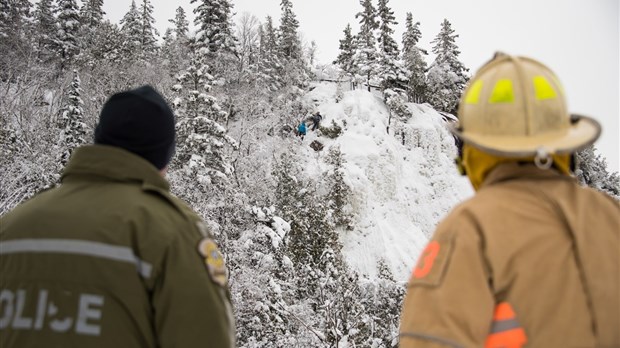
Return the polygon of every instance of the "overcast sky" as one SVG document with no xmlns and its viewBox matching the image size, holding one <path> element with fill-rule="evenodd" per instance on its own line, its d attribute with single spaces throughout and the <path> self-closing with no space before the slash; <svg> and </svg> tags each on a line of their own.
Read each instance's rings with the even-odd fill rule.
<svg viewBox="0 0 620 348">
<path fill-rule="evenodd" d="M 591 116 L 603 123 L 603 135 L 596 145 L 606 158 L 613 171 L 619 171 L 620 95 L 619 14 L 619 0 L 393 0 L 389 2 L 399 23 L 396 28 L 395 39 L 401 44 L 406 12 L 412 12 L 414 20 L 421 22 L 422 39 L 419 46 L 430 50 L 430 43 L 437 34 L 444 18 L 448 18 L 459 37 L 456 42 L 461 51 L 461 60 L 472 74 L 498 50 L 515 55 L 525 55 L 540 60 L 556 72 L 565 87 L 570 111 Z M 319 50 L 318 59 L 324 63 L 332 62 L 338 54 L 339 41 L 343 36 L 343 30 L 349 22 L 357 34 L 358 24 L 354 15 L 362 9 L 359 0 L 292 0 L 294 11 L 300 23 L 300 32 L 305 42 L 316 41 Z M 236 21 L 244 11 L 253 14 L 262 22 L 267 15 L 273 16 L 275 24 L 279 24 L 280 0 L 232 0 Z M 190 4 L 190 0 L 151 0 L 154 5 L 156 23 L 161 34 L 171 25 L 167 20 L 173 18 L 177 7 L 182 6 L 193 21 L 193 10 L 197 4 Z M 104 8 L 110 21 L 117 23 L 129 8 L 130 0 L 104 0 Z"/>
</svg>

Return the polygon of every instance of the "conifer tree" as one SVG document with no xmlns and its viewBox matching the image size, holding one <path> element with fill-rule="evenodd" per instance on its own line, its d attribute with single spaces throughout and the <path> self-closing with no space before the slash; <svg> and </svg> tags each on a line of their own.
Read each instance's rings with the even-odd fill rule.
<svg viewBox="0 0 620 348">
<path fill-rule="evenodd" d="M 173 59 L 173 53 L 176 42 L 176 37 L 172 28 L 167 28 L 162 38 L 163 42 L 161 47 L 160 54 L 163 59 L 167 61 Z"/>
<path fill-rule="evenodd" d="M 326 251 L 334 252 L 339 250 L 338 238 L 335 232 L 333 223 L 329 220 L 328 208 L 325 200 L 319 199 L 312 183 L 299 181 L 299 170 L 293 160 L 293 156 L 290 152 L 286 152 L 281 155 L 274 171 L 274 176 L 277 182 L 276 191 L 276 205 L 277 211 L 282 218 L 289 222 L 291 227 L 287 241 L 287 248 L 294 262 L 300 266 L 306 265 L 313 269 L 320 269 L 325 270 L 325 265 L 322 261 Z"/>
<path fill-rule="evenodd" d="M 332 147 L 329 151 L 327 162 L 333 166 L 332 170 L 328 172 L 327 179 L 329 187 L 329 191 L 327 196 L 328 200 L 328 206 L 332 212 L 331 214 L 335 225 L 347 228 L 351 228 L 352 218 L 347 210 L 347 206 L 349 203 L 349 197 L 351 193 L 351 189 L 347 185 L 344 180 L 344 170 L 343 165 L 346 163 L 339 148 L 337 147 Z"/>
<path fill-rule="evenodd" d="M 5 40 L 9 40 L 16 42 L 24 38 L 24 37 L 28 31 L 28 19 L 29 21 L 32 5 L 28 0 L 0 0 L 0 39 Z"/>
<path fill-rule="evenodd" d="M 0 80 L 10 79 L 14 77 L 29 68 L 29 61 L 32 50 L 32 45 L 30 37 L 31 27 L 31 17 L 32 5 L 29 0 L 0 0 Z"/>
<path fill-rule="evenodd" d="M 379 28 L 378 45 L 379 43 L 379 67 L 378 71 L 382 89 L 384 90 L 391 89 L 396 94 L 401 94 L 405 91 L 407 74 L 399 60 L 399 48 L 392 36 L 394 32 L 393 26 L 398 24 L 395 20 L 394 14 L 388 5 L 388 0 L 379 0 L 378 6 Z"/>
<path fill-rule="evenodd" d="M 81 145 L 86 143 L 86 133 L 87 127 L 83 120 L 84 113 L 83 108 L 84 104 L 81 96 L 82 92 L 81 87 L 81 82 L 77 70 L 74 70 L 72 80 L 67 95 L 65 105 L 61 111 L 61 115 L 59 119 L 59 125 L 62 130 L 62 141 L 61 146 L 63 147 L 60 162 L 65 165 L 74 149 Z"/>
<path fill-rule="evenodd" d="M 176 126 L 178 131 L 177 159 L 180 165 L 191 172 L 204 189 L 213 184 L 218 185 L 224 184 L 232 173 L 233 168 L 225 153 L 226 146 L 236 148 L 236 141 L 228 135 L 226 130 L 219 122 L 226 121 L 227 114 L 221 110 L 216 98 L 210 95 L 213 77 L 208 73 L 209 67 L 206 63 L 206 55 L 200 50 L 194 49 L 191 54 L 189 67 L 177 77 L 178 82 L 173 88 L 177 96 L 173 104 L 179 118 Z"/>
<path fill-rule="evenodd" d="M 207 49 L 208 54 L 214 54 L 221 51 L 225 53 L 235 53 L 235 39 L 233 35 L 231 21 L 233 4 L 228 0 L 191 0 L 192 4 L 198 3 L 198 7 L 194 9 L 195 18 L 194 23 L 198 29 L 196 37 L 199 49 Z"/>
<path fill-rule="evenodd" d="M 388 0 L 379 0 L 378 4 L 377 13 L 379 20 L 379 31 L 378 40 L 379 51 L 382 55 L 392 59 L 397 60 L 399 55 L 399 51 L 397 43 L 392 37 L 394 30 L 392 27 L 398 24 L 395 19 L 394 13 L 388 5 Z"/>
<path fill-rule="evenodd" d="M 105 13 L 103 10 L 103 0 L 84 0 L 82 7 L 80 11 L 80 15 L 82 22 L 82 24 L 91 29 L 95 28 L 104 21 L 104 17 Z"/>
<path fill-rule="evenodd" d="M 123 35 L 123 54 L 126 59 L 130 60 L 141 55 L 142 41 L 142 30 L 140 14 L 136 5 L 135 0 L 132 0 L 129 11 L 123 17 L 120 22 Z"/>
<path fill-rule="evenodd" d="M 276 164 L 273 174 L 276 181 L 275 200 L 279 215 L 286 219 L 291 219 L 294 215 L 296 211 L 296 206 L 298 202 L 297 197 L 297 191 L 299 190 L 299 186 L 297 178 L 299 176 L 298 169 L 296 166 L 290 153 L 286 152 L 281 154 L 279 160 Z"/>
<path fill-rule="evenodd" d="M 358 46 L 354 57 L 357 79 L 364 82 L 368 85 L 368 92 L 371 89 L 370 84 L 377 71 L 377 65 L 378 55 L 376 47 L 375 31 L 379 26 L 376 17 L 376 10 L 372 4 L 372 0 L 360 0 L 360 4 L 363 6 L 363 11 L 356 14 L 356 18 L 360 18 L 360 31 L 357 37 L 357 42 Z"/>
<path fill-rule="evenodd" d="M 421 32 L 419 28 L 420 22 L 413 23 L 413 17 L 411 12 L 406 13 L 406 29 L 403 35 L 403 55 L 404 67 L 409 71 L 408 85 L 407 92 L 410 100 L 416 103 L 422 103 L 426 102 L 426 97 L 427 85 L 426 76 L 427 64 L 424 57 L 428 55 L 427 51 L 417 46 L 421 36 Z"/>
<path fill-rule="evenodd" d="M 105 38 L 101 37 L 101 31 L 106 31 L 99 28 L 104 22 L 103 0 L 84 0 L 80 12 L 80 18 L 81 22 L 80 35 L 82 49 L 79 64 L 86 66 L 93 66 L 97 64 L 97 60 L 94 56 L 95 52 L 101 44 L 101 40 L 110 40 Z M 117 41 L 121 36 L 114 36 Z"/>
<path fill-rule="evenodd" d="M 79 41 L 80 20 L 78 7 L 75 0 L 58 0 L 57 8 L 58 14 L 58 31 L 57 42 L 58 48 L 61 58 L 61 69 L 63 69 L 71 64 L 74 57 L 80 52 Z"/>
<path fill-rule="evenodd" d="M 140 29 L 141 45 L 140 49 L 142 54 L 145 59 L 151 56 L 157 49 L 157 37 L 159 34 L 155 26 L 155 21 L 153 17 L 153 6 L 149 0 L 143 0 L 139 10 L 140 12 Z"/>
<path fill-rule="evenodd" d="M 441 25 L 441 29 L 436 38 L 430 43 L 434 44 L 431 51 L 437 56 L 430 67 L 428 75 L 429 101 L 436 109 L 455 114 L 458 106 L 458 102 L 468 80 L 467 71 L 469 70 L 459 61 L 458 57 L 460 53 L 455 41 L 458 36 L 452 28 L 450 22 L 445 18 Z"/>
<path fill-rule="evenodd" d="M 279 47 L 278 36 L 273 25 L 272 17 L 268 16 L 265 24 L 259 27 L 259 60 L 258 64 L 259 68 L 259 81 L 266 86 L 268 91 L 277 91 L 283 86 L 282 79 L 282 73 L 283 67 L 281 62 L 280 53 L 277 48 Z"/>
<path fill-rule="evenodd" d="M 54 49 L 55 45 L 55 39 L 57 32 L 56 21 L 53 12 L 52 0 L 41 0 L 36 4 L 35 17 L 35 28 L 36 42 L 35 42 L 37 54 L 40 61 L 45 62 L 52 60 L 55 55 Z"/>
<path fill-rule="evenodd" d="M 169 20 L 170 23 L 174 24 L 174 32 L 177 40 L 186 40 L 189 30 L 189 23 L 187 19 L 185 11 L 180 5 L 176 10 L 176 14 L 174 19 Z"/>
<path fill-rule="evenodd" d="M 188 36 L 189 30 L 189 23 L 186 17 L 186 14 L 183 8 L 179 6 L 176 10 L 175 18 L 168 21 L 175 26 L 172 28 L 168 28 L 165 33 L 161 50 L 161 55 L 164 60 L 164 64 L 168 69 L 171 76 L 176 76 L 186 64 L 190 48 L 190 41 Z"/>
<path fill-rule="evenodd" d="M 302 57 L 300 41 L 298 37 L 298 32 L 299 23 L 292 9 L 292 4 L 291 0 L 281 0 L 281 19 L 279 31 L 280 37 L 279 43 L 282 56 L 283 57 L 288 60 L 298 60 Z"/>
<path fill-rule="evenodd" d="M 119 38 L 125 37 L 122 31 L 116 24 L 112 24 L 109 20 L 104 20 L 95 30 L 92 34 L 93 36 L 92 43 L 89 48 L 88 59 L 91 59 L 85 64 L 92 66 L 98 62 L 105 61 L 117 63 L 121 61 L 124 55 L 124 50 L 126 49 L 125 42 L 119 41 Z"/>
<path fill-rule="evenodd" d="M 354 74 L 355 70 L 353 58 L 355 53 L 355 41 L 352 33 L 350 24 L 347 25 L 344 30 L 344 38 L 339 41 L 339 46 L 340 52 L 337 58 L 334 62 L 334 64 L 338 64 L 345 74 L 352 77 Z"/>
</svg>

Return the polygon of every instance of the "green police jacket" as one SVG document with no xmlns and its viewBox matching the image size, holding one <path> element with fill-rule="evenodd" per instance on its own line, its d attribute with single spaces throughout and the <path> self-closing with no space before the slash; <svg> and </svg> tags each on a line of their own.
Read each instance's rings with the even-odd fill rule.
<svg viewBox="0 0 620 348">
<path fill-rule="evenodd" d="M 61 186 L 41 193 L 0 218 L 0 348 L 17 347 L 234 347 L 234 326 L 223 260 L 206 226 L 186 205 L 169 193 L 169 185 L 153 165 L 140 157 L 117 147 L 96 145 L 77 148 L 63 175 Z"/>
</svg>

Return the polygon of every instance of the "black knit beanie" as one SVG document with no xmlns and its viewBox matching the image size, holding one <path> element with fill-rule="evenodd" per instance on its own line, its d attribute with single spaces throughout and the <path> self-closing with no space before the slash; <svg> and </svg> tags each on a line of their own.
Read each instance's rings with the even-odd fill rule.
<svg viewBox="0 0 620 348">
<path fill-rule="evenodd" d="M 113 95 L 104 105 L 100 115 L 99 122 L 95 130 L 95 144 L 104 144 L 123 148 L 144 158 L 161 170 L 170 162 L 175 150 L 175 124 L 173 112 L 160 94 L 149 85 Z"/>
</svg>

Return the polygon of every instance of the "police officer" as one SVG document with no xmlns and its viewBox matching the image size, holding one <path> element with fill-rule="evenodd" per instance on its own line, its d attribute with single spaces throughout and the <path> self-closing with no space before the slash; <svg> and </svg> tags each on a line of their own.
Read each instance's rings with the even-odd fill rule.
<svg viewBox="0 0 620 348">
<path fill-rule="evenodd" d="M 620 207 L 617 201 L 599 192 L 581 186 L 570 176 L 571 154 L 593 143 L 601 133 L 599 123 L 589 117 L 568 115 L 563 90 L 556 77 L 547 67 L 532 59 L 499 54 L 481 68 L 472 79 L 461 100 L 459 111 L 459 123 L 452 130 L 464 143 L 462 165 L 476 192 L 474 197 L 457 207 L 439 226 L 412 273 L 401 317 L 400 347 L 620 347 L 620 230 L 619 225 Z"/>
<path fill-rule="evenodd" d="M 95 145 L 81 147 L 75 151 L 63 174 L 61 187 L 41 193 L 4 216 L 0 221 L 0 347 L 44 347 L 234 347 L 234 325 L 227 287 L 227 273 L 222 257 L 207 227 L 194 212 L 169 192 L 169 185 L 163 176 L 175 148 L 175 125 L 172 111 L 161 96 L 150 86 L 144 87 L 113 95 L 103 107 L 95 134 Z"/>
</svg>

